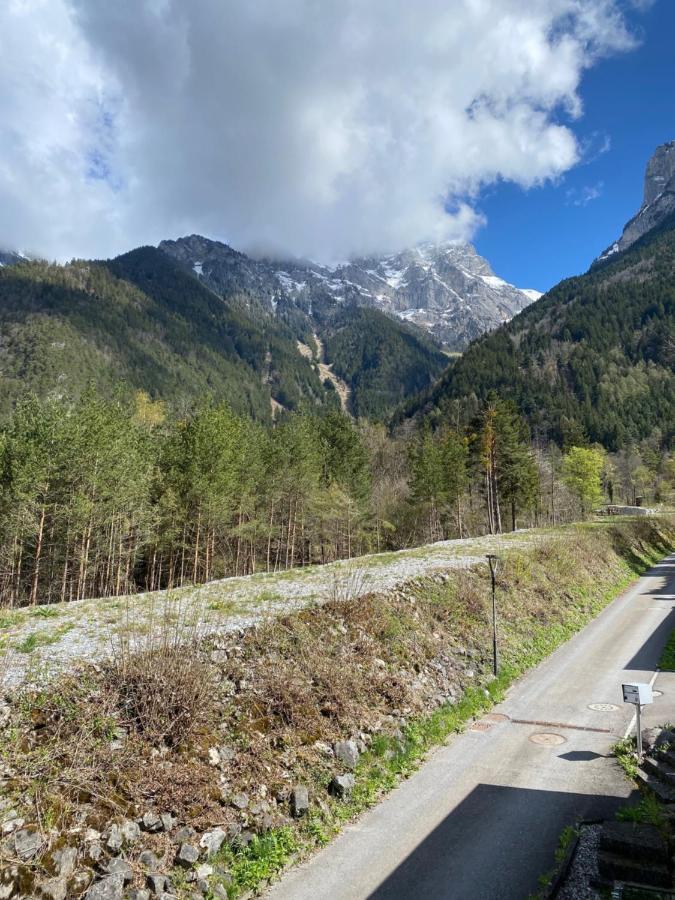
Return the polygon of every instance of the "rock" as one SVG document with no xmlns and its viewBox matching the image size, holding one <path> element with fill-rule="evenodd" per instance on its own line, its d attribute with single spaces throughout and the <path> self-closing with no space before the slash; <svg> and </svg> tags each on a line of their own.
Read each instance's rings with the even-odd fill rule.
<svg viewBox="0 0 675 900">
<path fill-rule="evenodd" d="M 141 833 L 139 825 L 132 820 L 126 819 L 120 825 L 120 829 L 125 845 L 131 846 L 138 842 Z"/>
<path fill-rule="evenodd" d="M 153 872 L 158 872 L 162 868 L 159 860 L 155 853 L 150 850 L 146 849 L 140 853 L 138 860 L 141 865 Z"/>
<path fill-rule="evenodd" d="M 221 760 L 219 751 L 217 747 L 213 747 L 208 749 L 208 761 L 211 766 L 216 767 L 220 765 Z"/>
<path fill-rule="evenodd" d="M 14 846 L 16 854 L 20 859 L 25 861 L 30 859 L 38 853 L 43 843 L 42 837 L 39 831 L 27 828 L 15 832 L 14 837 Z"/>
<path fill-rule="evenodd" d="M 355 768 L 358 762 L 360 754 L 356 743 L 352 740 L 337 742 L 334 746 L 334 753 L 336 758 L 346 767 L 350 769 Z"/>
<path fill-rule="evenodd" d="M 250 831 L 246 830 L 238 834 L 234 842 L 238 846 L 244 848 L 248 846 L 252 842 L 254 838 L 254 834 Z"/>
<path fill-rule="evenodd" d="M 121 875 L 125 884 L 132 881 L 133 877 L 133 870 L 129 863 L 121 857 L 111 858 L 105 865 L 105 872 L 110 875 Z"/>
<path fill-rule="evenodd" d="M 25 820 L 17 816 L 16 811 L 12 811 L 9 817 L 4 820 L 2 824 L 2 830 L 3 834 L 9 834 L 21 828 L 25 825 Z"/>
<path fill-rule="evenodd" d="M 230 823 L 227 827 L 226 835 L 229 841 L 234 841 L 238 836 L 242 830 L 241 826 L 237 823 Z"/>
<path fill-rule="evenodd" d="M 292 789 L 291 796 L 291 810 L 294 817 L 299 818 L 305 815 L 309 808 L 309 793 L 308 788 L 304 785 L 297 785 Z"/>
<path fill-rule="evenodd" d="M 675 733 L 660 727 L 653 727 L 655 728 L 644 729 L 642 733 L 643 747 L 646 752 L 671 744 L 675 743 Z"/>
<path fill-rule="evenodd" d="M 159 896 L 167 890 L 170 886 L 170 882 L 167 876 L 162 873 L 151 873 L 147 875 L 146 882 L 148 886 L 155 895 Z"/>
<path fill-rule="evenodd" d="M 214 897 L 218 900 L 228 900 L 228 894 L 226 888 L 221 884 L 216 884 L 212 889 L 212 893 Z"/>
<path fill-rule="evenodd" d="M 120 825 L 116 824 L 112 824 L 104 835 L 106 848 L 112 853 L 116 853 L 120 852 L 124 844 L 124 837 Z"/>
<path fill-rule="evenodd" d="M 58 877 L 50 879 L 39 886 L 40 896 L 48 900 L 66 900 L 68 893 L 67 879 Z"/>
<path fill-rule="evenodd" d="M 84 833 L 83 838 L 84 842 L 100 841 L 102 835 L 100 832 L 92 828 L 87 828 Z"/>
<path fill-rule="evenodd" d="M 333 757 L 334 753 L 332 747 L 327 743 L 323 741 L 316 741 L 314 744 L 314 748 L 318 750 L 323 755 L 327 757 Z"/>
<path fill-rule="evenodd" d="M 98 862 L 103 854 L 103 849 L 101 844 L 96 842 L 92 842 L 86 846 L 85 851 L 85 857 L 92 862 Z"/>
<path fill-rule="evenodd" d="M 199 858 L 199 850 L 194 845 L 187 843 L 183 843 L 180 847 L 176 856 L 176 862 L 183 867 L 188 868 L 195 864 Z"/>
<path fill-rule="evenodd" d="M 209 882 L 204 879 L 198 879 L 196 883 L 196 889 L 202 896 L 207 894 L 210 889 Z"/>
<path fill-rule="evenodd" d="M 218 852 L 226 838 L 226 833 L 219 827 L 203 834 L 199 842 L 200 847 L 206 851 L 206 855 L 210 856 Z"/>
<path fill-rule="evenodd" d="M 134 889 L 128 892 L 128 900 L 150 900 L 150 891 L 143 889 Z"/>
<path fill-rule="evenodd" d="M 160 815 L 160 818 L 164 831 L 168 832 L 172 831 L 176 821 L 173 816 L 169 813 L 164 813 Z"/>
<path fill-rule="evenodd" d="M 196 869 L 196 873 L 197 879 L 206 879 L 213 875 L 214 871 L 213 866 L 206 864 L 200 864 Z"/>
<path fill-rule="evenodd" d="M 238 809 L 243 810 L 247 808 L 249 802 L 249 798 L 247 794 L 243 792 L 239 792 L 233 796 L 231 802 L 234 807 Z"/>
<path fill-rule="evenodd" d="M 148 832 L 153 833 L 160 832 L 163 828 L 163 824 L 160 816 L 155 812 L 147 811 L 142 818 L 142 829 Z"/>
<path fill-rule="evenodd" d="M 330 785 L 330 789 L 333 794 L 341 799 L 345 799 L 349 797 L 355 785 L 355 777 L 351 774 L 343 774 L 334 777 Z"/>
<path fill-rule="evenodd" d="M 123 900 L 123 890 L 124 880 L 122 874 L 115 874 L 107 876 L 91 885 L 85 895 L 85 900 Z"/>
<path fill-rule="evenodd" d="M 53 853 L 53 859 L 57 874 L 62 878 L 69 879 L 75 870 L 77 858 L 77 849 L 73 847 L 63 847 Z"/>
<path fill-rule="evenodd" d="M 184 826 L 175 833 L 174 840 L 175 842 L 180 844 L 181 843 L 188 842 L 196 837 L 196 833 L 195 829 L 191 826 Z"/>
</svg>

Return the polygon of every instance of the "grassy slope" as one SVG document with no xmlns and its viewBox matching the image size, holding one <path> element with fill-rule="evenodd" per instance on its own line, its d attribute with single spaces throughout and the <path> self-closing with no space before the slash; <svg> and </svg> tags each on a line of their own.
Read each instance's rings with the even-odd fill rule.
<svg viewBox="0 0 675 900">
<path fill-rule="evenodd" d="M 232 897 L 263 882 L 290 861 L 325 843 L 337 830 L 418 766 L 428 749 L 500 698 L 505 687 L 595 616 L 638 573 L 673 548 L 675 529 L 665 522 L 640 520 L 570 529 L 556 541 L 506 552 L 499 579 L 504 669 L 497 680 L 491 680 L 487 573 L 484 566 L 420 581 L 390 594 L 326 604 L 261 624 L 245 634 L 219 637 L 215 654 L 203 658 L 216 702 L 206 707 L 185 745 L 171 748 L 160 765 L 152 755 L 152 744 L 129 716 L 129 683 L 116 673 L 85 670 L 84 675 L 45 692 L 24 695 L 14 707 L 12 727 L 2 734 L 2 756 L 16 772 L 10 786 L 13 802 L 28 822 L 49 823 L 56 829 L 51 841 L 75 818 L 96 826 L 123 814 L 171 810 L 179 819 L 203 829 L 217 822 L 235 829 L 265 830 L 246 847 L 228 843 L 212 862 L 228 870 L 220 875 Z M 331 798 L 325 788 L 339 767 L 320 745 L 364 733 L 369 747 L 357 766 L 355 790 L 348 801 Z M 311 801 L 309 816 L 287 825 L 289 786 L 299 781 L 309 786 Z M 208 748 L 226 743 L 236 751 L 233 759 L 221 765 L 227 788 L 218 791 L 218 771 L 208 764 Z M 170 849 L 164 835 L 143 839 L 171 864 Z M 111 750 L 110 735 L 122 724 L 130 730 L 123 750 Z M 232 806 L 232 798 L 242 790 L 251 800 L 243 812 Z M 39 877 L 49 863 L 48 851 L 25 877 Z M 453 692 L 455 701 L 438 705 L 437 698 Z M 182 875 L 177 874 L 176 890 L 186 890 Z M 133 851 L 128 855 L 140 878 Z"/>
</svg>

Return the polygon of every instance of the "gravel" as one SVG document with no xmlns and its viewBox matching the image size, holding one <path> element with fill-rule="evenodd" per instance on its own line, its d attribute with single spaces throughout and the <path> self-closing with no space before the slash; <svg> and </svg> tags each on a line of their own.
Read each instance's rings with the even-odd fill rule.
<svg viewBox="0 0 675 900">
<path fill-rule="evenodd" d="M 557 895 L 557 900 L 600 900 L 600 894 L 591 886 L 591 882 L 598 877 L 597 856 L 602 825 L 588 825 L 581 828 L 579 841 L 573 862 L 564 885 Z"/>
<path fill-rule="evenodd" d="M 359 597 L 372 592 L 387 592 L 415 580 L 454 569 L 465 569 L 485 564 L 485 554 L 523 548 L 558 537 L 560 531 L 531 529 L 505 535 L 445 541 L 408 550 L 372 555 L 325 565 L 218 580 L 196 588 L 191 586 L 172 591 L 141 593 L 127 597 L 85 600 L 51 605 L 49 618 L 38 617 L 33 607 L 14 612 L 15 620 L 0 629 L 7 648 L 4 658 L 0 658 L 0 688 L 11 689 L 24 682 L 43 683 L 82 660 L 99 661 L 108 656 L 122 634 L 132 636 L 146 634 L 150 623 L 156 624 L 171 604 L 199 619 L 201 633 L 228 632 L 248 628 L 267 617 L 284 614 L 315 603 Z M 37 645 L 27 653 L 19 649 L 26 639 L 37 636 Z"/>
</svg>

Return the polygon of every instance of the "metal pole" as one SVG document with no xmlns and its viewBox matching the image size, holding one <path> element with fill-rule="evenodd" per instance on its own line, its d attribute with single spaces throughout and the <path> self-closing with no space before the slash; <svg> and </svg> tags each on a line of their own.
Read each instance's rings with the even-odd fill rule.
<svg viewBox="0 0 675 900">
<path fill-rule="evenodd" d="M 496 592 L 496 576 L 498 561 L 498 557 L 490 554 L 487 557 L 489 563 L 492 583 L 492 613 L 493 635 L 493 672 L 496 678 L 498 674 L 498 664 L 497 625 Z"/>
<path fill-rule="evenodd" d="M 641 758 L 643 751 L 642 743 L 641 722 L 641 707 L 639 703 L 636 707 L 637 738 L 637 749 L 638 757 Z"/>
</svg>

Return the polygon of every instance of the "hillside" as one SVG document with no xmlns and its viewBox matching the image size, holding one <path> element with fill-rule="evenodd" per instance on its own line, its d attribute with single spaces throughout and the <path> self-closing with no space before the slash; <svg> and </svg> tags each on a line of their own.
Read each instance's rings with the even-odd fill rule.
<svg viewBox="0 0 675 900">
<path fill-rule="evenodd" d="M 44 396 L 77 398 L 91 381 L 107 396 L 123 386 L 128 391 L 140 389 L 180 407 L 206 396 L 227 400 L 234 410 L 263 421 L 270 419 L 273 409 L 295 410 L 301 406 L 335 408 L 340 404 L 332 385 L 325 384 L 317 361 L 305 357 L 298 349 L 298 337 L 306 338 L 307 321 L 276 317 L 264 309 L 260 293 L 248 292 L 242 287 L 222 298 L 179 262 L 153 247 L 143 247 L 107 262 L 74 261 L 65 267 L 30 261 L 0 267 L 0 324 L 3 336 L 0 346 L 0 413 L 6 415 L 13 402 L 28 390 Z M 380 328 L 383 366 L 403 340 L 411 348 L 420 343 L 420 352 L 410 352 L 416 374 L 410 389 L 427 385 L 442 369 L 441 351 L 431 349 L 422 332 L 415 336 L 409 327 L 373 310 L 370 323 L 376 332 Z M 408 393 L 396 383 L 380 393 L 380 408 L 389 410 Z M 345 367 L 357 375 L 358 363 L 347 357 Z"/>
<path fill-rule="evenodd" d="M 666 443 L 672 439 L 675 426 L 675 336 L 674 311 L 675 289 L 675 216 L 671 216 L 623 252 L 616 252 L 581 276 L 565 280 L 506 325 L 473 343 L 422 399 L 411 403 L 402 415 L 428 416 L 433 422 L 453 420 L 460 414 L 467 420 L 492 390 L 515 401 L 528 419 L 535 437 L 567 444 L 587 438 L 613 450 L 655 433 Z"/>
<path fill-rule="evenodd" d="M 372 309 L 350 307 L 341 311 L 332 324 L 325 345 L 326 358 L 339 378 L 346 382 L 351 392 L 351 408 L 355 415 L 373 420 L 383 419 L 396 404 L 428 387 L 432 378 L 438 376 L 448 364 L 448 358 L 432 341 L 426 338 L 417 330 L 404 325 Z"/>
</svg>

